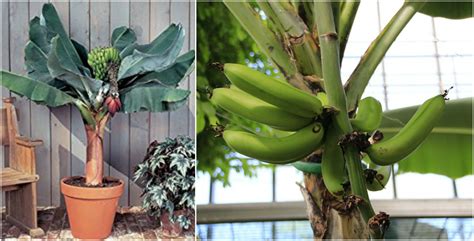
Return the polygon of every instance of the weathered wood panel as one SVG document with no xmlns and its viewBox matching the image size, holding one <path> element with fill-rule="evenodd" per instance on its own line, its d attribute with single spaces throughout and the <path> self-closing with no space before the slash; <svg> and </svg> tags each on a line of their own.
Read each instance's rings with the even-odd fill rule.
<svg viewBox="0 0 474 241">
<path fill-rule="evenodd" d="M 68 106 L 52 109 L 51 110 L 51 121 L 50 125 L 51 135 L 51 177 L 52 205 L 57 206 L 61 204 L 62 197 L 60 191 L 59 180 L 63 177 L 67 176 L 71 174 L 71 156 L 70 152 L 71 142 L 70 132 L 71 122 L 71 107 Z M 53 1 L 53 2 L 61 18 L 61 20 L 65 27 L 66 31 L 69 31 L 69 2 L 58 1 Z"/>
<path fill-rule="evenodd" d="M 3 1 L 0 3 L 1 9 L 0 13 L 1 15 L 1 29 L 2 35 L 0 39 L 1 43 L 0 42 L 1 50 L 1 59 L 0 57 L 1 65 L 0 63 L 2 69 L 10 69 L 9 46 L 9 3 Z M 8 154 L 8 148 L 6 148 L 2 145 L 0 145 L 0 167 L 5 167 Z M 1 87 L 0 92 L 0 97 L 2 98 L 10 96 L 10 92 L 5 88 Z M 5 195 L 2 191 L 0 202 L 0 206 L 4 206 L 5 200 Z M 3 102 L 1 102 L 0 107 L 3 107 Z"/>
<path fill-rule="evenodd" d="M 112 169 L 110 174 L 123 180 L 127 179 L 129 172 L 130 164 L 129 166 L 130 146 L 130 126 L 130 116 L 122 113 L 117 113 L 115 117 L 111 121 L 111 150 L 110 161 Z M 130 4 L 127 2 L 115 2 L 114 0 L 111 4 L 110 21 L 111 29 L 122 26 L 129 26 L 130 22 Z M 124 192 L 120 200 L 120 205 L 127 205 L 129 202 L 129 186 L 128 184 L 124 186 Z"/>
<path fill-rule="evenodd" d="M 50 124 L 50 111 L 48 107 L 42 105 L 38 105 L 31 101 L 31 120 L 35 120 L 35 123 L 31 123 L 31 136 L 43 140 L 43 145 L 38 147 L 36 153 L 38 162 L 37 163 L 37 174 L 41 176 L 41 178 L 37 184 L 38 190 L 42 190 L 42 195 L 38 195 L 38 203 L 43 204 L 51 203 L 51 192 L 52 194 L 51 185 L 51 147 Z M 47 0 L 39 0 L 41 1 L 29 2 L 29 19 L 30 19 L 41 14 L 41 10 L 43 3 L 47 3 Z"/>
<path fill-rule="evenodd" d="M 183 135 L 187 135 L 189 126 L 190 114 L 189 108 L 185 107 L 170 113 L 170 136 Z M 190 3 L 186 2 L 176 2 L 172 1 L 170 8 L 171 23 L 181 23 L 184 27 L 187 33 L 189 33 L 190 19 Z M 189 89 L 189 79 L 185 79 L 180 83 L 180 87 L 184 89 Z M 188 41 L 185 41 L 182 52 L 189 51 L 189 38 Z"/>
<path fill-rule="evenodd" d="M 195 3 L 184 2 L 142 1 L 77 1 L 49 0 L 53 2 L 61 18 L 65 28 L 74 39 L 89 49 L 108 45 L 113 29 L 120 26 L 131 26 L 137 33 L 139 42 L 146 43 L 153 39 L 172 22 L 181 22 L 186 29 L 187 37 L 183 53 L 194 47 L 195 38 L 189 36 L 194 33 Z M 22 134 L 41 139 L 45 142 L 38 152 L 38 171 L 40 178 L 38 185 L 39 205 L 60 205 L 62 201 L 59 188 L 60 178 L 70 175 L 82 175 L 84 170 L 84 162 L 86 155 L 86 139 L 82 120 L 77 110 L 71 106 L 51 109 L 33 103 L 23 98 L 19 98 L 16 104 L 20 118 L 20 130 Z M 141 201 L 139 197 L 140 189 L 130 180 L 136 165 L 142 160 L 149 142 L 180 134 L 186 134 L 194 137 L 194 99 L 180 110 L 170 113 L 141 113 L 128 115 L 119 113 L 112 120 L 104 139 L 104 158 L 107 163 L 104 170 L 105 174 L 115 176 L 127 182 L 125 192 L 120 201 L 121 205 L 139 205 Z M 25 75 L 23 50 L 28 38 L 28 21 L 40 13 L 42 4 L 48 0 L 31 0 L 29 1 L 1 1 L 2 36 L 1 41 L 1 68 Z M 187 89 L 194 89 L 194 77 L 182 82 L 181 87 Z M 2 97 L 9 96 L 10 92 L 2 87 Z M 1 157 L 5 156 L 6 150 L 0 148 Z M 1 159 L 1 166 L 7 161 Z"/>
<path fill-rule="evenodd" d="M 131 115 L 130 120 L 130 140 L 134 140 L 130 144 L 130 163 L 129 174 L 131 178 L 133 176 L 134 168 L 138 163 L 142 161 L 145 152 L 149 142 L 149 136 L 150 114 L 146 112 L 141 112 Z M 135 30 L 137 37 L 137 41 L 140 43 L 146 43 L 150 42 L 150 3 L 132 2 L 130 8 L 130 27 Z M 141 203 L 140 199 L 141 189 L 134 182 L 129 182 L 129 201 L 132 203 Z"/>
</svg>

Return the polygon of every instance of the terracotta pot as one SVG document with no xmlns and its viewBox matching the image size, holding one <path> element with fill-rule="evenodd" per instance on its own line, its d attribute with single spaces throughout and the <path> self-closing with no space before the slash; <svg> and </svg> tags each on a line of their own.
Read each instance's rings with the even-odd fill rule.
<svg viewBox="0 0 474 241">
<path fill-rule="evenodd" d="M 178 222 L 172 223 L 169 219 L 169 213 L 165 211 L 163 211 L 159 218 L 159 219 L 161 223 L 162 235 L 169 238 L 175 238 L 183 235 L 183 231 L 184 231 L 181 227 Z M 191 222 L 194 223 L 194 221 L 190 211 L 186 210 L 178 210 L 173 212 L 174 215 L 177 216 L 181 215 L 185 215 L 191 218 Z"/>
<path fill-rule="evenodd" d="M 61 179 L 61 191 L 64 196 L 70 225 L 72 234 L 75 238 L 84 239 L 105 239 L 110 235 L 119 199 L 123 192 L 124 186 L 124 182 L 120 179 L 120 185 L 112 187 L 102 187 L 94 188 L 69 185 L 64 182 L 68 177 Z"/>
</svg>

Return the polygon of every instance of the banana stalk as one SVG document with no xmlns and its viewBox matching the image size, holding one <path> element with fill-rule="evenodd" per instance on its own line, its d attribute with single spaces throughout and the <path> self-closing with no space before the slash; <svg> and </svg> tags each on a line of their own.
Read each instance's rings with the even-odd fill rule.
<svg viewBox="0 0 474 241">
<path fill-rule="evenodd" d="M 273 11 L 278 23 L 282 32 L 286 35 L 289 46 L 293 49 L 293 54 L 300 72 L 304 75 L 315 75 L 318 77 L 322 77 L 321 62 L 318 47 L 314 41 L 306 25 L 299 16 L 296 10 L 291 4 L 283 2 L 276 2 L 270 1 L 268 4 Z"/>
<path fill-rule="evenodd" d="M 94 129 L 96 126 L 96 121 L 92 113 L 89 109 L 87 105 L 81 101 L 80 100 L 76 100 L 74 103 L 78 109 L 80 113 L 85 125 L 90 126 Z"/>
<path fill-rule="evenodd" d="M 323 70 L 323 74 L 325 82 L 325 88 L 329 104 L 340 110 L 335 116 L 334 119 L 337 127 L 345 134 L 352 132 L 352 129 L 347 112 L 346 99 L 341 81 L 340 71 L 339 50 L 339 42 L 335 28 L 332 12 L 332 7 L 330 2 L 324 2 L 314 1 L 314 8 L 315 20 L 317 26 L 321 49 L 321 54 Z M 364 199 L 359 208 L 363 217 L 366 222 L 375 215 L 375 213 L 370 203 L 367 190 L 363 176 L 363 171 L 361 162 L 359 156 L 359 152 L 354 146 L 348 145 L 344 151 L 344 160 L 345 158 L 352 193 Z M 378 230 L 372 230 L 372 236 L 375 238 L 382 238 L 383 234 Z"/>
</svg>

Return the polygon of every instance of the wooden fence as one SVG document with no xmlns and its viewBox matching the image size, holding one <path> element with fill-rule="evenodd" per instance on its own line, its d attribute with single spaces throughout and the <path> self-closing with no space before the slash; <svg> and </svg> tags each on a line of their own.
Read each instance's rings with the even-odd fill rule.
<svg viewBox="0 0 474 241">
<path fill-rule="evenodd" d="M 66 30 L 69 30 L 70 36 L 91 49 L 95 47 L 108 45 L 112 30 L 119 26 L 129 26 L 137 33 L 138 41 L 147 44 L 172 22 L 181 23 L 186 31 L 186 41 L 182 52 L 195 48 L 195 2 L 117 1 L 52 1 L 58 11 Z M 59 180 L 68 175 L 83 175 L 86 150 L 85 143 L 85 134 L 81 117 L 75 108 L 67 107 L 52 109 L 31 102 L 24 98 L 17 98 L 16 106 L 20 117 L 20 130 L 22 134 L 43 140 L 44 144 L 37 152 L 37 171 L 40 177 L 38 185 L 38 201 L 40 206 L 51 205 L 59 206 L 61 202 Z M 104 157 L 106 161 L 105 174 L 117 177 L 126 181 L 125 191 L 120 201 L 120 205 L 139 205 L 141 190 L 130 180 L 135 166 L 143 159 L 148 144 L 154 140 L 162 140 L 168 136 L 172 137 L 182 134 L 194 137 L 195 119 L 195 95 L 193 91 L 187 105 L 174 112 L 154 113 L 117 114 L 110 123 L 104 142 Z M 28 39 L 28 23 L 30 19 L 40 15 L 42 4 L 49 0 L 37 1 L 38 0 L 1 2 L 1 67 L 17 73 L 25 74 L 24 59 L 24 47 Z M 181 83 L 181 88 L 195 90 L 194 76 Z M 16 96 L 2 87 L 2 97 Z M 7 161 L 4 157 L 5 151 L 1 148 L 2 165 L 6 165 Z"/>
</svg>

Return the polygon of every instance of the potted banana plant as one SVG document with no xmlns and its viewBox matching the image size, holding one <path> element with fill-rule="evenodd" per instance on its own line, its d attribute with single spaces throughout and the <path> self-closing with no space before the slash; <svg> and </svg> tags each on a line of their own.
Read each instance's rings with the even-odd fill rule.
<svg viewBox="0 0 474 241">
<path fill-rule="evenodd" d="M 142 111 L 158 112 L 175 110 L 186 103 L 190 91 L 177 88 L 178 84 L 189 75 L 193 68 L 194 58 L 194 50 L 179 56 L 183 45 L 185 33 L 181 24 L 172 24 L 149 44 L 139 44 L 133 30 L 126 27 L 118 27 L 112 33 L 110 46 L 97 48 L 89 52 L 79 43 L 69 38 L 61 22 L 57 12 L 52 4 L 44 4 L 41 16 L 33 18 L 29 24 L 29 39 L 25 48 L 25 61 L 28 77 L 1 70 L 1 85 L 18 95 L 23 96 L 38 104 L 46 105 L 52 108 L 67 105 L 73 105 L 78 109 L 83 120 L 87 139 L 87 157 L 84 177 L 66 177 L 61 180 L 61 190 L 65 198 L 72 233 L 75 238 L 105 238 L 110 234 L 119 198 L 123 191 L 124 181 L 109 177 L 103 177 L 103 139 L 105 127 L 116 112 L 130 113 Z"/>
<path fill-rule="evenodd" d="M 348 38 L 359 6 L 359 1 L 318 1 L 238 2 L 225 0 L 224 4 L 253 39 L 263 54 L 274 63 L 284 78 L 275 78 L 244 65 L 230 63 L 213 65 L 223 72 L 229 81 L 230 86 L 216 85 L 211 94 L 200 93 L 200 105 L 213 103 L 219 112 L 198 108 L 198 115 L 208 116 L 206 121 L 230 126 L 224 129 L 216 128 L 227 146 L 240 154 L 268 163 L 281 165 L 290 164 L 304 173 L 304 184 L 300 188 L 307 206 L 307 212 L 315 239 L 349 238 L 354 239 L 382 239 L 389 224 L 389 215 L 383 212 L 375 213 L 368 195 L 368 190 L 382 190 L 390 177 L 391 165 L 398 162 L 419 161 L 425 157 L 440 159 L 429 155 L 435 136 L 430 135 L 436 126 L 439 130 L 456 125 L 469 128 L 472 109 L 472 98 L 451 101 L 447 102 L 447 90 L 436 93 L 421 105 L 383 113 L 381 105 L 374 97 L 361 98 L 368 83 L 375 70 L 394 41 L 415 14 L 422 13 L 430 16 L 457 19 L 472 17 L 472 2 L 406 1 L 368 48 L 350 77 L 343 86 L 340 68 Z M 443 158 L 461 163 L 472 162 L 466 155 L 455 155 L 457 148 L 444 148 Z M 451 122 L 451 116 L 469 114 L 465 121 Z M 256 129 L 255 124 L 246 126 L 236 116 L 261 124 Z M 271 137 L 260 131 L 262 126 L 276 130 Z M 462 137 L 462 144 L 467 153 L 472 141 Z M 198 138 L 198 143 L 208 143 Z"/>
</svg>

